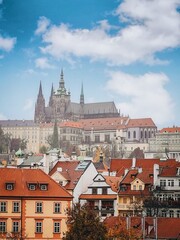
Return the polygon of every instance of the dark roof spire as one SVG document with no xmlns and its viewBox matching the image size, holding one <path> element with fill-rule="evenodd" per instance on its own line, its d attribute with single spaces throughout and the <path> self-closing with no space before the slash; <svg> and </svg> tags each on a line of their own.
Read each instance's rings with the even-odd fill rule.
<svg viewBox="0 0 180 240">
<path fill-rule="evenodd" d="M 42 88 L 41 81 L 40 82 L 39 91 L 38 96 L 43 96 L 42 92 Z"/>
<path fill-rule="evenodd" d="M 80 100 L 80 104 L 84 104 L 84 93 L 83 88 L 83 84 L 82 82 L 81 91 Z"/>
</svg>

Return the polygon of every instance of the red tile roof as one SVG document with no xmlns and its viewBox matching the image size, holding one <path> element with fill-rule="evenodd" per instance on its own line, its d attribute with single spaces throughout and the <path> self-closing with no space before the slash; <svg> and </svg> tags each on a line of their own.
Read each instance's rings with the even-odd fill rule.
<svg viewBox="0 0 180 240">
<path fill-rule="evenodd" d="M 135 127 L 156 127 L 156 126 L 152 119 L 150 118 L 142 118 L 140 119 L 129 119 L 128 124 L 127 122 L 127 126 L 128 128 Z"/>
<path fill-rule="evenodd" d="M 61 122 L 57 125 L 62 128 L 64 127 L 79 128 L 83 128 L 83 126 L 81 122 L 67 121 L 63 121 L 65 122 Z"/>
<path fill-rule="evenodd" d="M 158 228 L 157 235 L 157 239 L 179 239 L 180 235 L 180 218 L 157 218 L 157 230 Z M 143 218 L 145 221 L 145 233 L 147 238 L 151 237 L 149 238 L 155 239 L 155 229 L 153 224 L 155 218 L 151 217 L 146 217 L 144 218 Z M 113 216 L 109 217 L 104 220 L 105 225 L 109 228 L 113 228 L 115 225 L 119 224 L 119 221 L 122 221 L 124 224 L 124 226 L 127 226 L 127 218 L 123 217 L 118 217 Z M 141 217 L 128 217 L 130 224 L 129 224 L 131 227 L 136 228 L 141 230 L 142 228 L 142 219 Z M 149 234 L 149 229 L 151 229 Z M 151 228 L 148 227 L 151 226 Z"/>
<path fill-rule="evenodd" d="M 176 160 L 174 159 L 169 159 L 165 161 L 161 161 L 160 159 L 136 159 L 136 162 L 135 167 L 142 168 L 143 170 L 147 169 L 145 170 L 153 171 L 154 164 L 158 164 L 161 166 L 173 166 L 176 162 Z M 126 169 L 130 169 L 132 166 L 132 159 L 112 159 L 110 165 L 110 172 L 116 172 L 116 176 L 120 176 L 124 175 L 124 170 Z"/>
<path fill-rule="evenodd" d="M 67 190 L 73 190 L 75 187 L 79 179 L 83 173 L 84 172 L 83 168 L 82 170 L 75 170 L 79 164 L 81 162 L 79 161 L 60 161 L 56 163 L 56 164 L 50 172 L 49 175 L 52 176 L 57 170 L 58 172 L 58 168 L 61 169 L 59 173 L 67 180 L 68 180 L 68 183 L 63 187 Z"/>
<path fill-rule="evenodd" d="M 89 119 L 84 119 L 80 120 L 80 123 L 82 123 L 84 130 L 112 130 L 112 129 L 116 130 L 116 129 L 121 127 L 121 125 L 123 129 L 128 119 L 127 117 L 119 117 L 115 118 L 107 118 Z"/>
<path fill-rule="evenodd" d="M 171 165 L 162 166 L 160 170 L 160 172 L 159 176 L 162 177 L 173 177 L 177 176 L 177 169 L 180 168 L 180 162 L 177 162 Z"/>
<path fill-rule="evenodd" d="M 92 195 L 94 194 L 81 194 L 79 198 L 82 199 L 86 200 L 87 198 L 87 200 L 92 199 L 104 199 L 102 200 L 107 199 L 116 199 L 117 197 L 117 195 L 115 194 L 110 194 L 106 195 L 100 194 Z"/>
<path fill-rule="evenodd" d="M 131 169 L 133 170 L 129 170 L 127 174 L 121 182 L 123 184 L 128 184 L 132 182 L 136 179 L 138 178 L 140 180 L 145 184 L 153 184 L 153 171 L 152 171 L 148 169 L 143 170 L 139 174 L 138 169 Z"/>
<path fill-rule="evenodd" d="M 169 128 L 164 128 L 159 131 L 159 133 L 180 133 L 180 127 L 173 127 Z"/>
<path fill-rule="evenodd" d="M 28 169 L 6 168 L 0 168 L 0 196 L 9 197 L 15 196 L 38 197 L 57 197 L 68 198 L 72 198 L 72 196 L 62 187 L 58 184 L 49 176 L 41 170 L 39 169 Z M 46 191 L 42 191 L 38 186 L 36 190 L 29 190 L 28 185 L 28 183 L 33 183 L 37 184 L 37 186 L 41 183 L 47 183 L 48 185 L 48 190 Z M 14 183 L 14 190 L 6 190 L 5 185 L 6 183 L 10 183 L 13 181 Z"/>
<path fill-rule="evenodd" d="M 119 188 L 119 184 L 122 178 L 123 177 L 108 176 L 104 176 L 105 180 L 106 178 L 106 183 L 111 186 L 111 189 L 115 192 L 117 192 Z"/>
</svg>

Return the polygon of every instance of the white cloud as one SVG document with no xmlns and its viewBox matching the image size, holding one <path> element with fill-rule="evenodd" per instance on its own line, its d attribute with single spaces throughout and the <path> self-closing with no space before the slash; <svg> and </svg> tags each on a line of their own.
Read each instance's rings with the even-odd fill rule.
<svg viewBox="0 0 180 240">
<path fill-rule="evenodd" d="M 35 32 L 36 36 L 37 35 L 44 33 L 47 29 L 50 24 L 49 18 L 48 20 L 47 18 L 42 16 L 38 21 L 38 27 Z"/>
<path fill-rule="evenodd" d="M 151 64 L 155 64 L 162 63 L 162 61 L 156 58 L 155 54 L 169 48 L 174 48 L 180 46 L 180 15 L 176 9 L 179 4 L 180 6 L 180 0 L 132 0 L 124 0 L 115 11 L 120 20 L 126 21 L 124 28 L 120 23 L 117 29 L 109 24 L 107 20 L 99 21 L 97 26 L 92 29 L 72 29 L 68 24 L 53 25 L 45 18 L 41 18 L 40 22 L 36 31 L 37 32 L 42 34 L 43 45 L 40 49 L 45 54 L 49 54 L 58 59 L 65 59 L 69 61 L 76 57 L 88 57 L 92 60 L 98 60 L 106 61 L 110 64 L 116 65 L 125 64 L 130 64 L 137 61 L 142 61 Z M 110 29 L 114 29 L 113 36 L 111 33 Z M 41 31 L 41 26 L 43 26 Z"/>
<path fill-rule="evenodd" d="M 50 64 L 47 58 L 39 58 L 35 60 L 35 64 L 37 68 L 44 69 L 50 69 L 54 68 L 54 66 Z"/>
<path fill-rule="evenodd" d="M 172 99 L 168 91 L 164 88 L 169 81 L 168 77 L 162 73 L 156 74 L 158 73 L 147 73 L 143 75 L 137 76 L 130 75 L 123 72 L 110 72 L 110 79 L 107 83 L 106 88 L 123 99 L 123 102 L 117 104 L 123 114 L 129 114 L 131 118 L 150 117 L 154 120 L 156 124 L 163 124 L 169 121 L 174 120 L 174 104 Z"/>
<path fill-rule="evenodd" d="M 31 99 L 26 99 L 25 104 L 23 108 L 24 112 L 25 111 L 32 109 L 34 106 L 34 101 Z"/>
<path fill-rule="evenodd" d="M 12 50 L 16 42 L 16 38 L 9 38 L 11 37 L 3 38 L 0 34 L 0 49 L 1 49 L 8 52 Z"/>
</svg>

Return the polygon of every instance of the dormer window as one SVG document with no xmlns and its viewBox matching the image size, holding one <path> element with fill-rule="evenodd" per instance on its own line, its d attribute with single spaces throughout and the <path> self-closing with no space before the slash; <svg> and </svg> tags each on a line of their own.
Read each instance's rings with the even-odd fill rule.
<svg viewBox="0 0 180 240">
<path fill-rule="evenodd" d="M 6 183 L 6 190 L 9 190 L 10 191 L 14 189 L 14 183 Z"/>
<path fill-rule="evenodd" d="M 37 183 L 28 183 L 28 189 L 32 191 L 36 190 L 37 186 Z"/>
<path fill-rule="evenodd" d="M 44 191 L 48 190 L 48 184 L 40 184 L 40 190 Z"/>
</svg>

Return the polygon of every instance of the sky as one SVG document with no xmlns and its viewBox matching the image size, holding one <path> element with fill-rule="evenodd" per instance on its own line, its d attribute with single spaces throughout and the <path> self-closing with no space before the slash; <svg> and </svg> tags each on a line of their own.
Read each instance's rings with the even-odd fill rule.
<svg viewBox="0 0 180 240">
<path fill-rule="evenodd" d="M 37 97 L 40 81 L 47 106 L 53 83 L 54 89 L 58 88 L 61 70 L 63 69 L 66 89 L 71 91 L 71 101 L 79 103 L 82 83 L 84 88 L 85 103 L 114 101 L 117 107 L 123 115 L 132 118 L 142 118 L 151 117 L 159 129 L 165 127 L 180 126 L 180 0 L 76 0 L 0 0 L 0 119 L 34 119 L 34 108 Z"/>
</svg>

